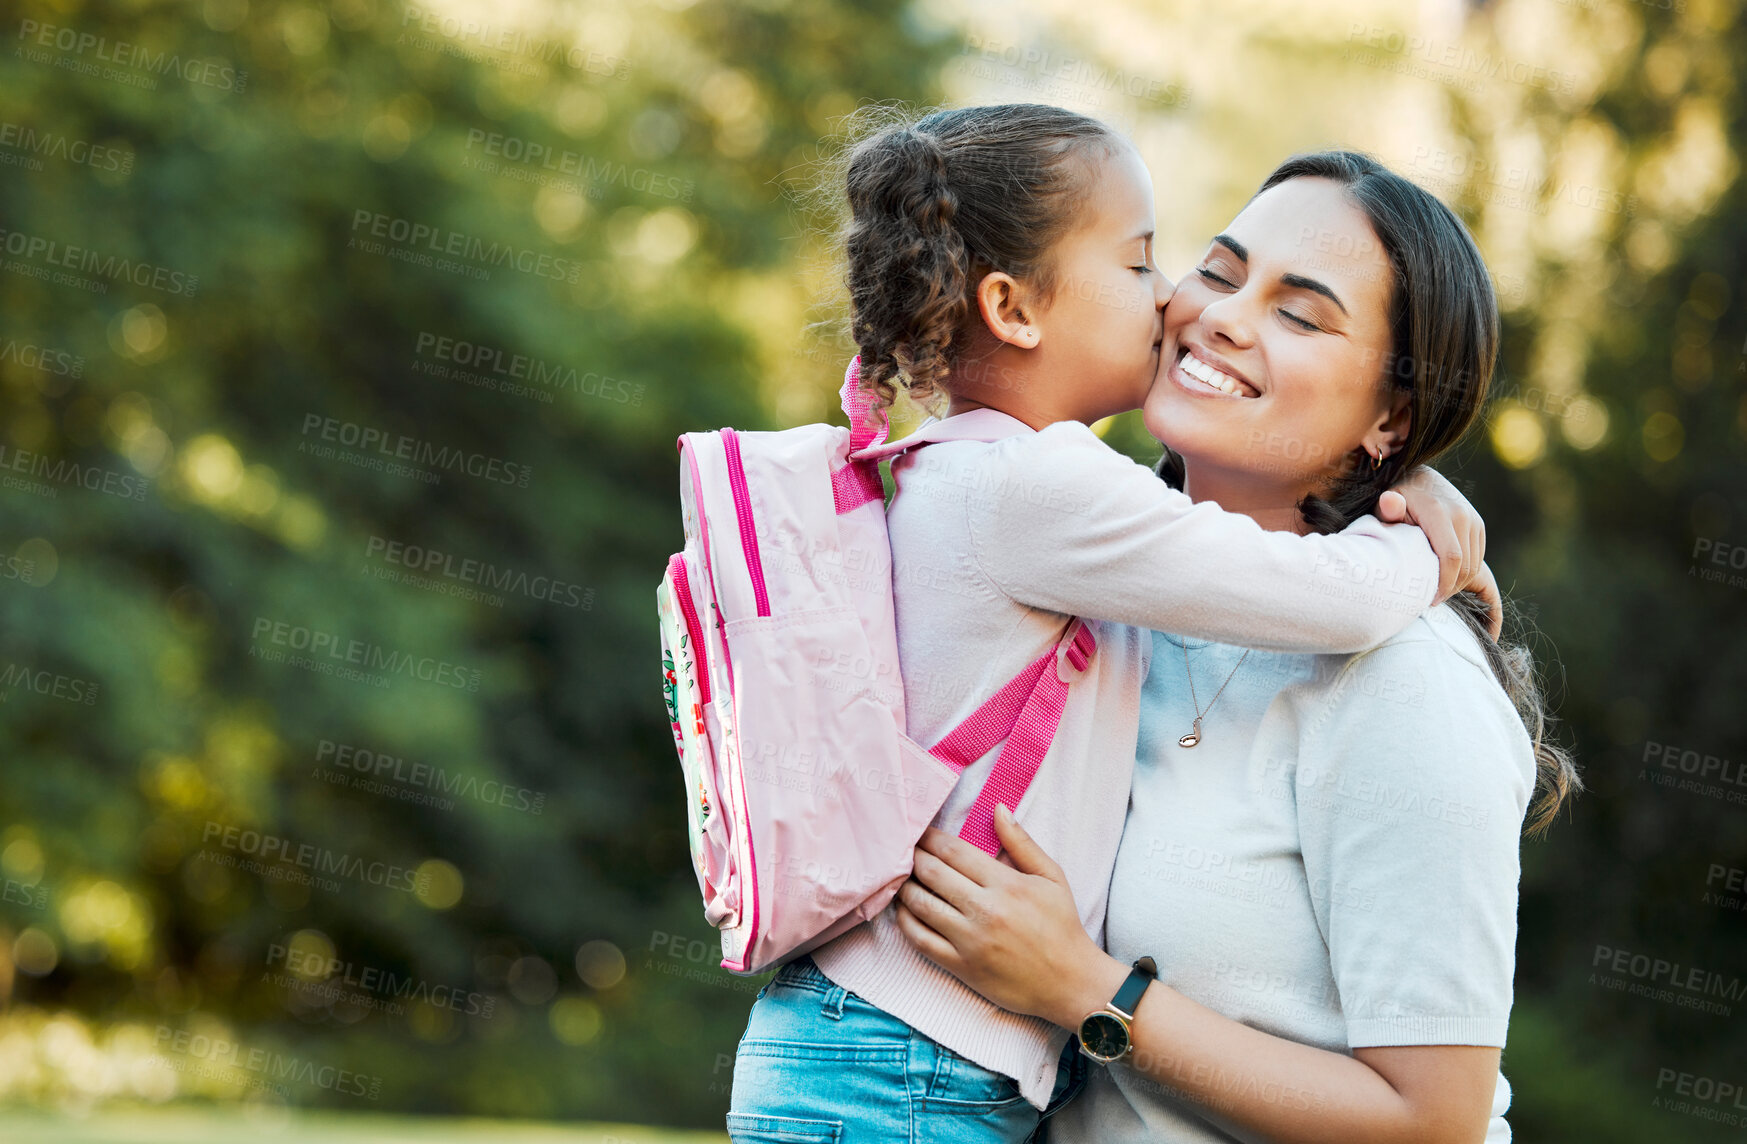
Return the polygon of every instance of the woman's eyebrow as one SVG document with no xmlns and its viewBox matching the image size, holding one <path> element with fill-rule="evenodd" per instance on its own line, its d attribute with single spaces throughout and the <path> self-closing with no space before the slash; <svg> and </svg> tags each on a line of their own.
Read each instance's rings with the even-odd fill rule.
<svg viewBox="0 0 1747 1144">
<path fill-rule="evenodd" d="M 1350 316 L 1350 313 L 1336 293 L 1327 285 L 1317 280 L 1293 273 L 1286 273 L 1281 276 L 1281 282 L 1287 286 L 1309 290 L 1324 296 L 1334 302 L 1341 310 L 1343 314 Z"/>
<path fill-rule="evenodd" d="M 1281 282 L 1290 287 L 1305 289 L 1327 297 L 1346 315 L 1350 317 L 1350 312 L 1336 293 L 1327 285 L 1317 280 L 1293 273 L 1286 273 L 1281 276 Z M 1241 262 L 1248 263 L 1248 249 L 1228 234 L 1221 234 L 1214 237 L 1213 242 L 1224 246 Z"/>
</svg>

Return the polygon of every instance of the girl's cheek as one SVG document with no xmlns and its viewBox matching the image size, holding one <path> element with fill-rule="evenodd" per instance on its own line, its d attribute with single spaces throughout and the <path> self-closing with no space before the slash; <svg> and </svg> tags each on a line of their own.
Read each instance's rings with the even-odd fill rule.
<svg viewBox="0 0 1747 1144">
<path fill-rule="evenodd" d="M 1180 330 L 1190 325 L 1198 319 L 1205 305 L 1204 301 L 1196 298 L 1196 290 L 1186 278 L 1172 296 L 1166 308 L 1164 318 L 1167 329 Z"/>
</svg>

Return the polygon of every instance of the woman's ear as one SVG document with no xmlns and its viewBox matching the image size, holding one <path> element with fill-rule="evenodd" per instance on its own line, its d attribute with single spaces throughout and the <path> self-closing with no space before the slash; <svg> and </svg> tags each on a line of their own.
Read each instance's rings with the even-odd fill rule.
<svg viewBox="0 0 1747 1144">
<path fill-rule="evenodd" d="M 998 340 L 1021 349 L 1033 349 L 1041 342 L 1042 331 L 1033 321 L 1035 314 L 1024 285 L 1004 272 L 995 271 L 987 274 L 978 283 L 976 294 L 978 310 L 986 327 Z"/>
<path fill-rule="evenodd" d="M 1389 405 L 1363 437 L 1361 445 L 1367 454 L 1385 459 L 1404 448 L 1411 433 L 1413 406 L 1411 389 L 1393 389 L 1389 399 Z"/>
</svg>

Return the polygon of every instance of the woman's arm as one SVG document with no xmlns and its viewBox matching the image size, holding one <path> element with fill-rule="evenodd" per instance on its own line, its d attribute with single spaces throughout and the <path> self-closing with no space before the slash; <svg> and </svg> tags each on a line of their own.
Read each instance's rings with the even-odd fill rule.
<svg viewBox="0 0 1747 1144">
<path fill-rule="evenodd" d="M 1231 1020 L 1156 981 L 1144 992 L 1131 1029 L 1135 1051 L 1127 1064 L 1243 1140 L 1289 1144 L 1480 1144 L 1486 1134 L 1500 1054 L 1498 1048 L 1442 1045 L 1358 1049 L 1352 1057 L 1276 1037 Z M 996 1004 L 1072 1029 L 1113 997 L 1130 969 L 1097 947 L 1084 930 L 1063 872 L 1003 809 L 996 814 L 996 828 L 1012 867 L 941 831 L 929 828 L 915 852 L 915 875 L 899 891 L 896 913 L 899 928 L 924 954 Z"/>
</svg>

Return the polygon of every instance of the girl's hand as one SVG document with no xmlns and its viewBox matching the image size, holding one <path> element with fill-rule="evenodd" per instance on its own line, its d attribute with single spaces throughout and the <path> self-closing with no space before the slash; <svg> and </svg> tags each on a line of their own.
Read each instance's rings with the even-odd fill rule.
<svg viewBox="0 0 1747 1144">
<path fill-rule="evenodd" d="M 895 902 L 898 928 L 923 954 L 995 1004 L 1013 1012 L 1041 1017 L 1066 1028 L 1076 1028 L 1081 1019 L 1115 992 L 1128 971 L 1098 947 L 1085 931 L 1064 872 L 1000 806 L 996 808 L 995 827 L 1012 867 L 960 839 L 929 827 L 914 851 L 914 876 L 901 886 Z"/>
<path fill-rule="evenodd" d="M 1441 603 L 1459 591 L 1475 592 L 1489 608 L 1489 632 L 1496 641 L 1502 632 L 1502 600 L 1496 580 L 1485 562 L 1485 522 L 1463 495 L 1443 475 L 1426 466 L 1418 466 L 1399 484 L 1382 494 L 1378 507 L 1379 518 L 1386 522 L 1415 524 L 1423 530 L 1440 562 L 1439 585 L 1435 603 Z"/>
</svg>

